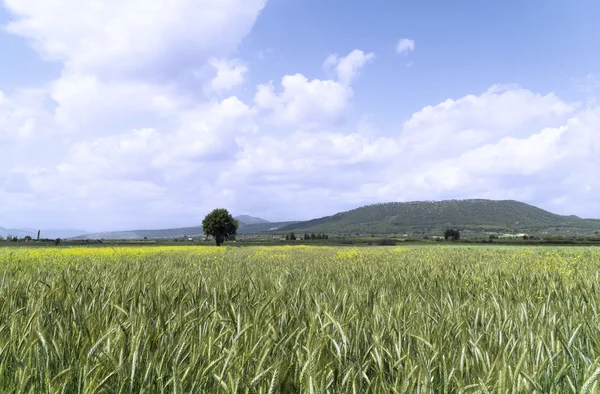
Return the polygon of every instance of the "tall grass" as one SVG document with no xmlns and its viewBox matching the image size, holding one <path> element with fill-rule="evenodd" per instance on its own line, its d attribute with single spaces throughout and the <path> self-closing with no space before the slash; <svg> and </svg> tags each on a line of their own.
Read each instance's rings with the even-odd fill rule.
<svg viewBox="0 0 600 394">
<path fill-rule="evenodd" d="M 18 249 L 0 248 L 0 393 L 181 393 L 228 392 L 271 393 L 276 392 L 437 393 L 456 392 L 565 393 L 594 392 L 600 372 L 600 251 L 596 249 L 455 248 L 369 249 L 288 247 L 282 248 L 96 248 Z"/>
</svg>

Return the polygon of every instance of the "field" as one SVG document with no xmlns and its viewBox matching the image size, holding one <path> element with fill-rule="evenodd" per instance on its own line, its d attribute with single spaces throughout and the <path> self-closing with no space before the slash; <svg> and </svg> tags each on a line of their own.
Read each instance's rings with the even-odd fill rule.
<svg viewBox="0 0 600 394">
<path fill-rule="evenodd" d="M 572 393 L 595 392 L 595 380 L 600 374 L 600 248 L 484 247 L 344 248 L 340 247 L 118 247 L 0 248 L 0 393 L 95 393 L 338 392 L 375 393 L 400 392 L 421 393 L 466 392 Z"/>
</svg>

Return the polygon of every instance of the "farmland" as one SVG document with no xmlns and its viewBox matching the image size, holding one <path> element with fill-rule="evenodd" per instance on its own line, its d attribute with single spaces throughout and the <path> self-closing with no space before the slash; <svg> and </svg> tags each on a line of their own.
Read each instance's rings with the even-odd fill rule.
<svg viewBox="0 0 600 394">
<path fill-rule="evenodd" d="M 0 392 L 135 393 L 245 392 L 254 393 L 279 392 L 481 392 L 566 393 L 593 392 L 600 369 L 600 249 L 591 247 L 525 247 L 463 246 L 366 248 L 289 246 L 275 247 L 144 246 L 140 247 L 96 247 L 0 248 Z"/>
</svg>

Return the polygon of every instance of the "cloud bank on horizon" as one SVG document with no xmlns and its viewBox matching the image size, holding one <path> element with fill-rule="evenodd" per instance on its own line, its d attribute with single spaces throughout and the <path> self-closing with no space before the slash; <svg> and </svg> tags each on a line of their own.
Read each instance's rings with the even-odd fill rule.
<svg viewBox="0 0 600 394">
<path fill-rule="evenodd" d="M 471 32 L 425 32 L 408 23 L 395 29 L 374 28 L 372 36 L 342 34 L 353 27 L 349 23 L 327 24 L 327 19 L 314 17 L 314 31 L 303 26 L 303 15 L 290 5 L 272 4 L 264 0 L 179 0 L 166 3 L 161 0 L 108 0 L 101 2 L 78 2 L 71 0 L 0 0 L 4 29 L 0 34 L 4 78 L 0 77 L 0 225 L 7 227 L 82 227 L 95 230 L 195 225 L 211 209 L 221 205 L 236 214 L 247 213 L 272 220 L 308 219 L 375 202 L 469 198 L 516 199 L 559 213 L 600 218 L 600 104 L 594 99 L 599 87 L 600 55 L 591 52 L 600 42 L 586 33 L 571 54 L 573 63 L 585 55 L 588 63 L 569 70 L 534 70 L 537 61 L 526 57 L 527 48 L 509 43 L 489 50 L 504 57 L 518 50 L 523 63 L 487 64 L 470 41 L 456 39 Z M 366 24 L 386 26 L 384 12 L 375 7 L 371 14 L 361 16 Z M 558 55 L 549 43 L 539 54 L 541 60 Z M 307 14 L 318 4 L 312 0 L 300 5 Z M 417 17 L 425 10 L 411 9 Z M 536 38 L 521 33 L 522 40 Z"/>
</svg>

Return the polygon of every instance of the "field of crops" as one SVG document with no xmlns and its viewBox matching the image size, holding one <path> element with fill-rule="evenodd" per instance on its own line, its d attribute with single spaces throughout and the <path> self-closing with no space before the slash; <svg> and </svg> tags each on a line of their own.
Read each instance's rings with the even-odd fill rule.
<svg viewBox="0 0 600 394">
<path fill-rule="evenodd" d="M 589 248 L 481 247 L 416 248 L 244 247 L 0 248 L 0 393 L 127 393 L 306 392 L 409 393 L 475 392 L 564 393 L 595 392 L 595 380 L 600 372 L 600 249 Z"/>
</svg>

